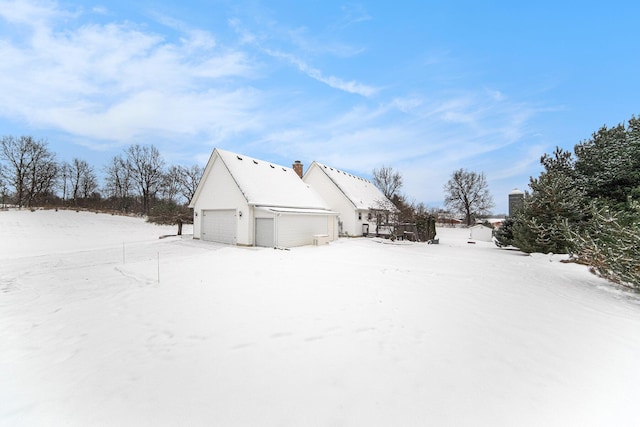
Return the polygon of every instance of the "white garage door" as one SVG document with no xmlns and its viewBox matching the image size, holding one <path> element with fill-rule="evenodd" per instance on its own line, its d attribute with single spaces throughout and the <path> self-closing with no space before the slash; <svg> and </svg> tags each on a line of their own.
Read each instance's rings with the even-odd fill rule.
<svg viewBox="0 0 640 427">
<path fill-rule="evenodd" d="M 231 210 L 204 210 L 202 213 L 202 238 L 203 240 L 229 244 L 236 244 L 236 236 L 237 228 L 236 213 L 235 208 Z"/>
<path fill-rule="evenodd" d="M 274 247 L 274 222 L 273 218 L 256 218 L 255 239 L 255 245 L 262 247 Z"/>
</svg>

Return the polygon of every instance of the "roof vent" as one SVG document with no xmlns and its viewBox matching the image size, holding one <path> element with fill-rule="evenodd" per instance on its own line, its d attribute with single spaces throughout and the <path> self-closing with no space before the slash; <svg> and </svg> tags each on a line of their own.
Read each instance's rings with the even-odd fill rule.
<svg viewBox="0 0 640 427">
<path fill-rule="evenodd" d="M 257 165 L 259 163 L 255 160 L 253 160 L 253 163 Z"/>
<path fill-rule="evenodd" d="M 243 158 L 238 155 L 237 158 L 239 160 L 243 160 Z"/>
</svg>

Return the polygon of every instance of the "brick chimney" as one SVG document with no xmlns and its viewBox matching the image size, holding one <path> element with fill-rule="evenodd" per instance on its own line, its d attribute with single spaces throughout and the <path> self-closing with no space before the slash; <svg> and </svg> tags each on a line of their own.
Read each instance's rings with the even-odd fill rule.
<svg viewBox="0 0 640 427">
<path fill-rule="evenodd" d="M 292 166 L 293 170 L 297 173 L 300 178 L 302 178 L 303 174 L 303 164 L 298 160 L 296 160 L 293 164 Z"/>
</svg>

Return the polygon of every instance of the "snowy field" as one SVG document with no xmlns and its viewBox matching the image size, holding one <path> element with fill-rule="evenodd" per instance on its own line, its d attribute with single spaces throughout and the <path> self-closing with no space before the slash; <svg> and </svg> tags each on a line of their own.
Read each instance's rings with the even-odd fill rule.
<svg viewBox="0 0 640 427">
<path fill-rule="evenodd" d="M 467 230 L 438 228 L 439 245 L 382 242 L 375 239 L 343 239 L 326 246 L 283 250 L 231 247 L 164 235 L 175 233 L 175 228 L 146 224 L 142 219 L 69 211 L 0 211 L 0 426 L 637 426 L 640 420 L 640 301 L 638 294 L 623 291 L 590 274 L 584 266 L 559 262 L 562 257 L 497 249 L 492 243 L 467 244 Z"/>
</svg>

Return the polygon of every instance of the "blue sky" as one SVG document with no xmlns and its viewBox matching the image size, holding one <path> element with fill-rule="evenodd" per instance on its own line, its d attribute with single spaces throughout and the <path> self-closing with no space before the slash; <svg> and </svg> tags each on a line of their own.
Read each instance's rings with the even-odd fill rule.
<svg viewBox="0 0 640 427">
<path fill-rule="evenodd" d="M 499 214 L 507 211 L 507 193 L 515 187 L 526 189 L 530 177 L 540 174 L 539 157 L 558 146 L 569 149 L 604 125 L 613 126 L 640 113 L 639 3 L 634 1 L 568 2 L 457 1 L 342 2 L 338 1 L 108 1 L 0 1 L 0 134 L 45 137 L 59 160 L 85 159 L 99 169 L 130 144 L 155 144 L 169 164 L 204 164 L 215 146 L 288 166 L 296 159 L 307 165 L 316 160 L 369 178 L 374 167 L 391 166 L 402 174 L 407 198 L 434 207 L 442 205 L 443 186 L 455 169 L 464 168 L 486 174 Z"/>
</svg>

